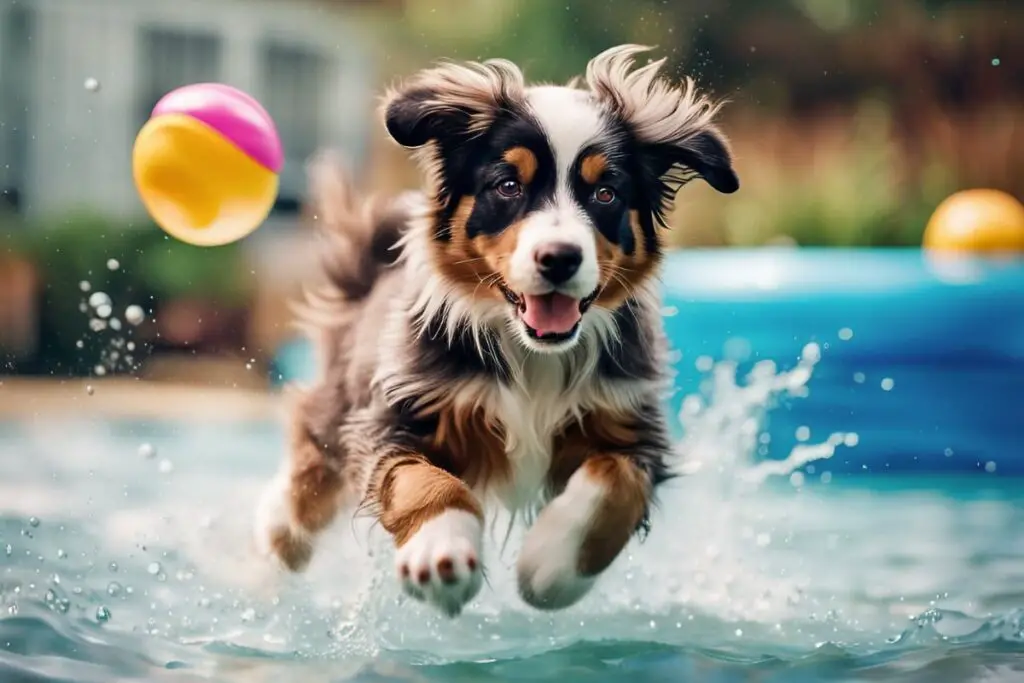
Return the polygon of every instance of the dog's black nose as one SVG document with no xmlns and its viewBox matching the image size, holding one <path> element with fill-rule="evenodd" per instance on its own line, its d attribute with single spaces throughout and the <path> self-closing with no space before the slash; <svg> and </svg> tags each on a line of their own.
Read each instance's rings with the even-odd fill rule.
<svg viewBox="0 0 1024 683">
<path fill-rule="evenodd" d="M 569 280 L 578 270 L 583 258 L 582 250 L 579 246 L 568 243 L 553 243 L 539 246 L 534 253 L 534 257 L 541 275 L 552 284 L 559 285 Z"/>
</svg>

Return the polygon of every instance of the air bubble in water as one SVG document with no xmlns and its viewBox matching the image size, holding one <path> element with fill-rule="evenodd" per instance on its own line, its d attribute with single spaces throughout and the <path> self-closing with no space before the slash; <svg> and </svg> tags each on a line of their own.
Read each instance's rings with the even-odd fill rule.
<svg viewBox="0 0 1024 683">
<path fill-rule="evenodd" d="M 107 594 L 112 597 L 117 597 L 122 593 L 123 589 L 122 585 L 118 582 L 112 580 L 108 585 L 106 589 Z"/>
<path fill-rule="evenodd" d="M 138 451 L 138 455 L 143 458 L 147 459 L 152 458 L 156 455 L 156 449 L 152 444 L 148 443 L 144 443 L 139 446 Z"/>
<path fill-rule="evenodd" d="M 154 561 L 150 563 L 147 567 L 147 571 L 149 574 L 154 576 L 160 573 L 162 568 L 159 562 Z"/>
<path fill-rule="evenodd" d="M 840 340 L 847 341 L 853 338 L 853 330 L 850 328 L 843 328 L 838 331 L 838 336 Z"/>
<path fill-rule="evenodd" d="M 997 468 L 996 461 L 989 461 L 985 463 L 984 469 L 986 473 L 994 473 Z"/>
<path fill-rule="evenodd" d="M 145 314 L 142 308 L 137 305 L 129 305 L 125 311 L 125 318 L 127 322 L 134 326 L 141 324 L 145 318 Z"/>
<path fill-rule="evenodd" d="M 807 441 L 810 437 L 810 429 L 806 426 L 801 426 L 796 429 L 795 436 L 797 441 L 803 442 Z"/>
<path fill-rule="evenodd" d="M 84 280 L 79 282 L 79 287 L 82 292 L 88 292 L 91 288 L 91 284 L 87 281 Z"/>
<path fill-rule="evenodd" d="M 894 386 L 894 380 L 891 378 L 883 378 L 880 385 L 883 391 L 891 391 Z"/>
<path fill-rule="evenodd" d="M 29 518 L 28 522 L 31 527 L 35 528 L 39 527 L 40 523 L 40 522 L 39 518 L 33 516 Z"/>
<path fill-rule="evenodd" d="M 87 91 L 92 92 L 97 92 L 100 90 L 101 86 L 100 82 L 94 77 L 87 77 L 84 81 L 84 87 Z"/>
<path fill-rule="evenodd" d="M 77 340 L 75 344 L 76 348 L 80 349 L 84 348 L 84 342 L 81 340 Z"/>
<path fill-rule="evenodd" d="M 115 271 L 119 269 L 120 265 L 119 260 L 112 258 L 106 262 L 107 269 L 111 271 Z"/>
<path fill-rule="evenodd" d="M 101 623 L 109 621 L 112 615 L 108 608 L 104 606 L 99 606 L 96 611 L 96 620 Z"/>
<path fill-rule="evenodd" d="M 96 314 L 101 318 L 105 319 L 110 317 L 112 313 L 112 306 L 106 304 L 102 304 L 96 307 Z"/>
<path fill-rule="evenodd" d="M 122 327 L 121 321 L 117 318 L 111 318 L 109 321 L 109 325 L 112 330 L 116 331 L 120 331 Z"/>
<path fill-rule="evenodd" d="M 864 373 L 860 372 L 856 372 L 853 376 L 854 383 L 862 384 L 866 381 L 866 377 Z"/>
</svg>

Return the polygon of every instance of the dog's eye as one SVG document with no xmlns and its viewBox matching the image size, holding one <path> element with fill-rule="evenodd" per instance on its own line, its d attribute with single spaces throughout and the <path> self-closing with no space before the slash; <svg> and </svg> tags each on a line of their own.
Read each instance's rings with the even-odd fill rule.
<svg viewBox="0 0 1024 683">
<path fill-rule="evenodd" d="M 599 186 L 594 193 L 594 200 L 600 204 L 610 204 L 615 200 L 616 196 L 615 192 L 612 188 L 605 186 Z"/>
<path fill-rule="evenodd" d="M 518 198 L 522 193 L 522 186 L 518 181 L 512 180 L 505 180 L 498 184 L 496 189 L 499 195 L 505 198 Z"/>
</svg>

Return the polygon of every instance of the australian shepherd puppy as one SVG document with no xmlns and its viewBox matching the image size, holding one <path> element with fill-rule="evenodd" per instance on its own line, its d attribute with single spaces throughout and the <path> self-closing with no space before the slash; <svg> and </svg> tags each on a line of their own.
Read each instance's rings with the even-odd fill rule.
<svg viewBox="0 0 1024 683">
<path fill-rule="evenodd" d="M 517 561 L 518 590 L 527 604 L 544 609 L 564 608 L 580 600 L 636 533 L 646 531 L 656 487 L 670 476 L 670 443 L 663 408 L 667 366 L 656 284 L 667 218 L 678 187 L 697 176 L 724 194 L 739 188 L 726 140 L 712 123 L 719 105 L 698 94 L 690 80 L 675 84 L 662 76 L 663 59 L 635 67 L 639 46 L 620 46 L 592 59 L 584 77 L 565 86 L 527 85 L 520 70 L 507 60 L 444 64 L 424 70 L 387 95 L 383 110 L 387 131 L 398 144 L 415 151 L 427 177 L 423 193 L 386 200 L 358 202 L 342 170 L 324 156 L 311 164 L 312 205 L 331 242 L 324 247 L 327 286 L 307 297 L 301 319 L 318 341 L 321 374 L 312 386 L 299 392 L 291 426 L 289 458 L 260 505 L 257 534 L 263 549 L 295 571 L 309 562 L 315 538 L 345 506 L 371 513 L 394 539 L 396 575 L 406 593 L 454 616 L 480 591 L 485 565 L 481 543 L 488 506 L 501 503 L 530 522 Z"/>
</svg>

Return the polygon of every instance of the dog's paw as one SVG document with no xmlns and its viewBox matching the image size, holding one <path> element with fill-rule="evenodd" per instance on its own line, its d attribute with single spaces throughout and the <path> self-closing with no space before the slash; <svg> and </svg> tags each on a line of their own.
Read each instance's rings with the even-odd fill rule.
<svg viewBox="0 0 1024 683">
<path fill-rule="evenodd" d="M 479 591 L 482 584 L 483 570 L 481 558 L 482 525 L 477 515 L 461 510 L 449 509 L 423 524 L 417 532 L 396 551 L 396 570 L 405 593 L 434 606 L 450 617 L 458 615 L 462 609 Z"/>
<path fill-rule="evenodd" d="M 277 563 L 287 570 L 295 572 L 304 570 L 312 558 L 313 546 L 309 535 L 295 530 L 290 520 L 287 507 L 288 485 L 285 477 L 277 476 L 265 489 L 256 508 L 253 533 L 257 552 Z"/>
<path fill-rule="evenodd" d="M 538 609 L 555 610 L 571 606 L 588 593 L 595 581 L 595 576 L 584 576 L 579 573 L 580 555 L 591 516 L 592 506 L 563 494 L 547 505 L 525 536 L 517 562 L 518 591 L 525 602 Z"/>
</svg>

